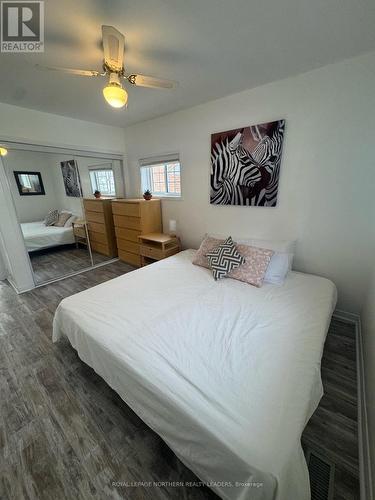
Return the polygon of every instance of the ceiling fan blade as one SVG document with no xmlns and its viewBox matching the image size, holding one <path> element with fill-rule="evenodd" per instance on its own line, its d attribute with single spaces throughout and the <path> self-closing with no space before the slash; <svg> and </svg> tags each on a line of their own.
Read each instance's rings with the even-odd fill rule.
<svg viewBox="0 0 375 500">
<path fill-rule="evenodd" d="M 137 74 L 135 75 L 131 75 L 127 78 L 130 83 L 134 85 L 143 87 L 154 88 L 172 89 L 177 87 L 178 83 L 174 81 L 157 78 L 149 76 L 141 75 Z"/>
<path fill-rule="evenodd" d="M 83 76 L 93 77 L 102 76 L 98 71 L 92 70 L 83 70 L 60 67 L 48 66 L 43 66 L 36 64 L 35 66 L 38 70 L 49 71 L 56 71 L 74 75 Z"/>
<path fill-rule="evenodd" d="M 123 34 L 113 27 L 104 25 L 102 27 L 102 36 L 104 55 L 104 62 L 107 67 L 114 72 L 120 72 L 123 68 L 124 60 L 125 38 Z"/>
</svg>

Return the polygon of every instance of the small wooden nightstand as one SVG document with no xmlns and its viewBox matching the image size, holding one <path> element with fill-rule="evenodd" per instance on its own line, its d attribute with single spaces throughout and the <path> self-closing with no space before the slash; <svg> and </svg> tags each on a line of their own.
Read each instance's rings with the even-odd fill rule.
<svg viewBox="0 0 375 500">
<path fill-rule="evenodd" d="M 142 267 L 153 262 L 164 259 L 177 253 L 181 250 L 179 238 L 161 233 L 150 233 L 148 234 L 138 236 L 140 247 L 141 265 Z"/>
<path fill-rule="evenodd" d="M 75 239 L 76 247 L 78 248 L 80 243 L 81 244 L 87 246 L 88 246 L 87 237 L 86 225 L 86 221 L 82 220 L 76 220 L 76 221 L 72 223 L 74 237 Z"/>
</svg>

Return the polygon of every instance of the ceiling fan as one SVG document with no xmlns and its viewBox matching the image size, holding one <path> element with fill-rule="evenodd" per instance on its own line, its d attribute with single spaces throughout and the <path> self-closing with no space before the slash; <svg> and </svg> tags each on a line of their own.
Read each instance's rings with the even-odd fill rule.
<svg viewBox="0 0 375 500">
<path fill-rule="evenodd" d="M 103 94 L 105 99 L 112 107 L 121 108 L 127 104 L 128 98 L 128 93 L 122 86 L 121 79 L 127 80 L 131 85 L 135 86 L 153 88 L 171 89 L 177 87 L 177 82 L 138 74 L 125 75 L 124 62 L 125 38 L 123 34 L 113 27 L 102 25 L 102 38 L 104 55 L 103 68 L 103 72 L 99 72 L 94 70 L 84 70 L 56 67 L 51 66 L 47 67 L 36 65 L 38 69 L 58 71 L 74 75 L 92 77 L 108 77 L 108 83 L 103 89 Z"/>
</svg>

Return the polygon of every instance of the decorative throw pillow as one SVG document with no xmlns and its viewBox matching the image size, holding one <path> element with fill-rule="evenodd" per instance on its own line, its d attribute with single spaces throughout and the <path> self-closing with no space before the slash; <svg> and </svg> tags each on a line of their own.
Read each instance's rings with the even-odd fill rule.
<svg viewBox="0 0 375 500">
<path fill-rule="evenodd" d="M 264 249 L 242 244 L 238 244 L 236 248 L 240 255 L 244 258 L 245 262 L 239 267 L 230 271 L 227 277 L 248 283 L 257 287 L 261 287 L 266 274 L 267 269 L 269 265 L 274 252 L 273 250 Z"/>
<path fill-rule="evenodd" d="M 59 216 L 59 212 L 56 208 L 55 210 L 50 210 L 47 215 L 44 222 L 46 226 L 50 226 L 54 225 L 57 221 Z"/>
<path fill-rule="evenodd" d="M 54 226 L 59 227 L 64 227 L 67 221 L 71 216 L 73 214 L 66 212 L 60 212 L 58 218 L 59 219 L 55 222 Z"/>
<path fill-rule="evenodd" d="M 236 249 L 236 247 L 232 240 L 233 239 L 229 236 L 226 241 L 206 254 L 210 267 L 212 270 L 215 281 L 229 275 L 227 274 L 236 269 L 240 266 L 245 263 L 245 258 L 240 255 Z"/>
<path fill-rule="evenodd" d="M 224 239 L 219 239 L 206 236 L 201 243 L 200 247 L 196 253 L 192 262 L 193 264 L 207 268 L 211 268 L 210 267 L 206 254 L 212 250 L 225 241 Z"/>
<path fill-rule="evenodd" d="M 79 218 L 75 215 L 71 215 L 67 221 L 66 222 L 64 226 L 65 227 L 72 227 L 73 222 L 74 222 Z"/>
</svg>

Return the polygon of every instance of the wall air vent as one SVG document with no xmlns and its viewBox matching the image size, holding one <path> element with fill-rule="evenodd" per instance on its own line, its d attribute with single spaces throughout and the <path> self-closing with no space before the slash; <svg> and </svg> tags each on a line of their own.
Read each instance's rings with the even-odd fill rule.
<svg viewBox="0 0 375 500">
<path fill-rule="evenodd" d="M 308 449 L 306 453 L 306 458 L 309 471 L 311 491 L 311 500 L 333 500 L 334 486 L 334 480 L 335 466 L 316 452 L 310 449 Z"/>
</svg>

